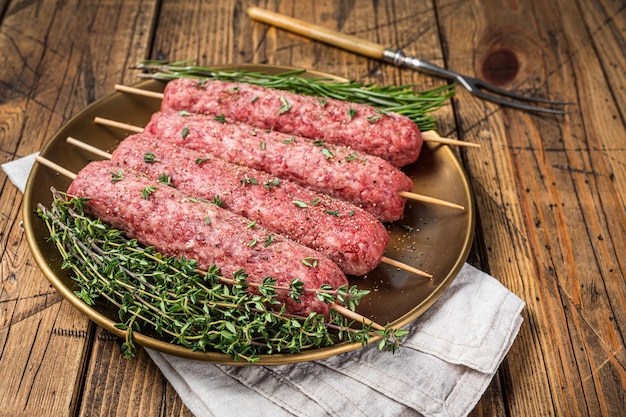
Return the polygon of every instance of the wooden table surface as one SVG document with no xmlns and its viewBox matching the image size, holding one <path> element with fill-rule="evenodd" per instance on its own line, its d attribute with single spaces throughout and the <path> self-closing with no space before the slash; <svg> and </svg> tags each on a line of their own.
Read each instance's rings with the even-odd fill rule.
<svg viewBox="0 0 626 417">
<path fill-rule="evenodd" d="M 245 8 L 256 5 L 402 50 L 459 72 L 483 78 L 509 89 L 573 103 L 565 116 L 534 114 L 497 106 L 460 90 L 450 104 L 437 113 L 440 134 L 482 144 L 482 149 L 458 149 L 458 154 L 469 174 L 477 204 L 476 239 L 469 262 L 492 274 L 527 303 L 521 332 L 472 416 L 622 416 L 626 407 L 626 208 L 626 6 L 622 0 L 573 0 L 363 1 L 218 1 L 96 0 L 32 1 L 0 0 L 0 163 L 38 151 L 61 126 L 90 103 L 113 92 L 114 83 L 136 83 L 138 74 L 126 67 L 146 58 L 177 60 L 192 58 L 204 65 L 224 63 L 268 63 L 315 69 L 375 84 L 416 84 L 419 90 L 441 85 L 443 80 L 397 68 L 250 21 Z M 0 416 L 191 416 L 179 397 L 143 351 L 132 361 L 122 359 L 119 341 L 81 315 L 52 288 L 33 261 L 21 227 L 21 195 L 2 172 L 0 179 Z"/>
</svg>

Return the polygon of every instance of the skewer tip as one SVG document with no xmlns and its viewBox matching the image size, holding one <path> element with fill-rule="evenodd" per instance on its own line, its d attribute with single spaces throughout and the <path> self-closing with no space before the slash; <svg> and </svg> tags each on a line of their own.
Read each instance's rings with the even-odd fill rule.
<svg viewBox="0 0 626 417">
<path fill-rule="evenodd" d="M 432 197 L 405 191 L 400 191 L 399 195 L 405 198 L 417 201 L 420 201 L 448 207 L 463 210 L 466 208 L 461 205 Z"/>
<path fill-rule="evenodd" d="M 392 259 L 387 257 L 383 256 L 381 262 L 415 274 L 424 277 L 431 279 L 433 278 L 433 275 L 401 262 Z"/>
<path fill-rule="evenodd" d="M 455 146 L 469 147 L 480 148 L 481 146 L 480 144 L 442 137 L 437 134 L 437 132 L 431 130 L 429 131 L 422 132 L 423 140 L 426 142 L 437 143 Z"/>
<path fill-rule="evenodd" d="M 39 155 L 34 159 L 39 163 L 52 169 L 56 171 L 60 174 L 72 180 L 76 179 L 76 174 L 57 164 Z"/>
<path fill-rule="evenodd" d="M 116 91 L 121 92 L 133 94 L 141 96 L 153 98 L 158 99 L 163 99 L 163 93 L 148 90 L 134 87 L 127 86 L 120 84 L 115 84 L 114 88 Z"/>
</svg>

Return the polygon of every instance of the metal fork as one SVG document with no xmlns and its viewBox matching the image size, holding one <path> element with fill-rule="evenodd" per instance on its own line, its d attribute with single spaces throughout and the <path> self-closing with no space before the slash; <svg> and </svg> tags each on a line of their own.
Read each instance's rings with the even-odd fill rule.
<svg viewBox="0 0 626 417">
<path fill-rule="evenodd" d="M 428 61 L 414 57 L 405 56 L 401 50 L 394 50 L 387 47 L 383 52 L 381 60 L 399 67 L 405 67 L 429 74 L 453 80 L 466 89 L 472 94 L 476 96 L 496 103 L 502 105 L 524 110 L 541 112 L 555 114 L 565 114 L 564 110 L 545 107 L 534 106 L 529 104 L 517 102 L 509 99 L 560 106 L 570 104 L 569 102 L 548 100 L 543 98 L 521 95 L 495 86 L 485 82 L 480 79 L 463 75 L 447 69 L 443 68 Z"/>
<path fill-rule="evenodd" d="M 514 93 L 489 84 L 479 79 L 462 75 L 418 58 L 405 56 L 401 50 L 396 50 L 371 42 L 279 14 L 255 7 L 251 7 L 246 11 L 251 18 L 340 48 L 389 63 L 399 67 L 405 67 L 441 77 L 454 80 L 472 94 L 484 99 L 503 105 L 523 110 L 556 114 L 565 114 L 564 110 L 546 107 L 542 107 L 518 102 L 522 101 L 539 103 L 556 106 L 562 106 L 571 103 L 526 96 Z"/>
</svg>

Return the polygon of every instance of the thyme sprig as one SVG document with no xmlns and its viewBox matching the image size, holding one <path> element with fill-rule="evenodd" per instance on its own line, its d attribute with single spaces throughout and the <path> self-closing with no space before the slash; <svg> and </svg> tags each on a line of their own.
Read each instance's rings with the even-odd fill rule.
<svg viewBox="0 0 626 417">
<path fill-rule="evenodd" d="M 345 286 L 338 289 L 323 287 L 315 291 L 319 299 L 331 304 L 331 312 L 328 318 L 316 313 L 303 317 L 287 313 L 284 305 L 277 300 L 277 291 L 287 291 L 292 299 L 297 300 L 307 290 L 299 280 L 293 280 L 288 288 L 277 286 L 274 279 L 269 277 L 259 284 L 249 283 L 245 271 L 238 271 L 230 279 L 222 276 L 219 267 L 213 266 L 207 271 L 197 270 L 195 260 L 164 256 L 151 247 L 144 247 L 133 239 L 128 239 L 122 232 L 84 214 L 86 199 L 70 198 L 55 191 L 53 202 L 49 209 L 40 204 L 36 210 L 49 230 L 50 236 L 62 257 L 62 268 L 70 270 L 78 288 L 74 293 L 86 304 L 93 305 L 104 300 L 117 308 L 119 321 L 115 326 L 125 332 L 125 340 L 122 346 L 125 358 L 132 358 L 135 353 L 134 333 L 146 330 L 156 331 L 164 339 L 197 351 L 216 351 L 231 355 L 234 359 L 253 363 L 259 360 L 259 354 L 289 353 L 346 342 L 367 344 L 372 338 L 379 339 L 379 349 L 395 350 L 406 331 L 376 325 L 365 320 L 360 322 L 350 315 L 342 315 L 332 308 L 333 304 L 340 311 L 348 308 L 351 312 L 368 292 Z M 257 291 L 248 291 L 253 285 Z M 336 303 L 345 305 L 341 309 Z"/>
<path fill-rule="evenodd" d="M 387 111 L 392 111 L 408 117 L 416 123 L 421 131 L 434 130 L 436 126 L 436 119 L 430 114 L 443 106 L 454 94 L 454 85 L 445 85 L 441 87 L 424 91 L 415 91 L 415 85 L 399 85 L 377 86 L 373 84 L 364 84 L 353 80 L 345 82 L 339 82 L 328 79 L 303 77 L 305 70 L 290 71 L 279 74 L 272 74 L 242 70 L 217 70 L 206 67 L 194 65 L 192 60 L 172 62 L 153 60 L 144 60 L 132 68 L 144 71 L 139 77 L 166 80 L 186 77 L 191 78 L 222 80 L 247 83 L 284 90 L 300 94 L 331 98 L 374 106 Z"/>
</svg>

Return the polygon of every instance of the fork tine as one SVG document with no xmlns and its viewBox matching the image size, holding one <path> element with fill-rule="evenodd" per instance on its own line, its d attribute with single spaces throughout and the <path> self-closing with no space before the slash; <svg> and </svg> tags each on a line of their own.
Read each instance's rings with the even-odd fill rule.
<svg viewBox="0 0 626 417">
<path fill-rule="evenodd" d="M 543 98 L 524 95 L 507 90 L 501 88 L 491 84 L 487 83 L 481 79 L 473 78 L 472 81 L 473 85 L 496 94 L 515 99 L 520 100 L 526 101 L 530 101 L 552 105 L 563 105 L 574 104 L 570 102 L 549 100 Z M 466 79 L 469 77 L 465 77 Z"/>
<path fill-rule="evenodd" d="M 478 88 L 473 88 L 475 89 L 470 90 L 470 93 L 479 97 L 496 103 L 501 105 L 510 107 L 522 110 L 555 114 L 560 114 L 558 115 L 566 114 L 565 110 L 543 107 L 535 106 L 506 99 L 486 92 Z M 548 102 L 553 104 L 555 102 Z"/>
<path fill-rule="evenodd" d="M 472 94 L 484 99 L 492 101 L 502 105 L 523 110 L 556 114 L 565 114 L 565 110 L 530 105 L 505 99 L 505 97 L 522 101 L 533 102 L 556 106 L 560 105 L 573 104 L 568 102 L 558 101 L 553 101 L 540 98 L 525 96 L 505 90 L 487 83 L 477 78 L 464 75 L 416 57 L 405 56 L 401 50 L 394 50 L 389 48 L 384 50 L 382 60 L 396 66 L 409 68 L 432 75 L 454 80 Z"/>
</svg>

